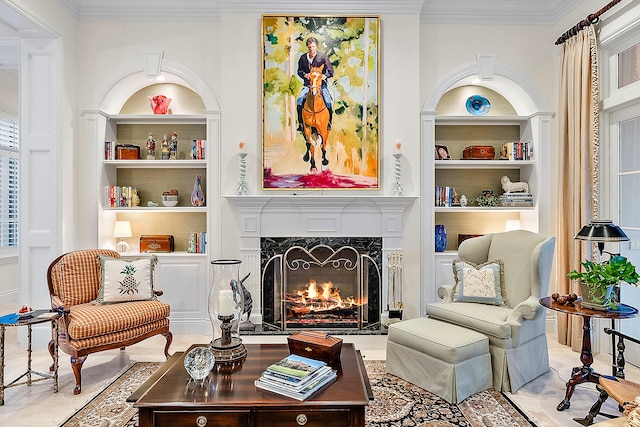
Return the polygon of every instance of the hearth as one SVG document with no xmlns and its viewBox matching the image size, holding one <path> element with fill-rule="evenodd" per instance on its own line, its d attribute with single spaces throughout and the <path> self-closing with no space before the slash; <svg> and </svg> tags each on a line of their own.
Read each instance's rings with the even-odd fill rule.
<svg viewBox="0 0 640 427">
<path fill-rule="evenodd" d="M 345 238 L 261 238 L 261 253 L 263 309 L 263 329 L 277 331 L 291 331 L 309 329 L 319 329 L 344 333 L 371 333 L 380 331 L 381 238 Z"/>
</svg>

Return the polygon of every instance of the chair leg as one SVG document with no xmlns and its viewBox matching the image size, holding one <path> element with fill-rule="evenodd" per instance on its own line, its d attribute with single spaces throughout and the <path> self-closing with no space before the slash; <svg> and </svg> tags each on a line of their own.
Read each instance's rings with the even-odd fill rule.
<svg viewBox="0 0 640 427">
<path fill-rule="evenodd" d="M 53 339 L 49 341 L 48 346 L 48 350 L 53 361 L 52 365 L 49 367 L 49 371 L 53 372 L 55 369 L 55 344 L 56 346 L 55 339 L 54 341 Z"/>
<path fill-rule="evenodd" d="M 170 357 L 168 351 L 170 346 L 172 342 L 172 334 L 170 331 L 166 331 L 168 332 L 162 334 L 166 339 L 166 344 L 164 350 L 164 354 L 167 359 Z"/>
<path fill-rule="evenodd" d="M 71 357 L 71 364 L 74 375 L 76 382 L 76 384 L 73 390 L 74 395 L 77 395 L 81 393 L 81 372 L 82 366 L 87 356 L 83 356 L 78 358 Z"/>
<path fill-rule="evenodd" d="M 603 404 L 609 396 L 607 392 L 598 385 L 596 387 L 600 392 L 599 396 L 596 402 L 591 407 L 589 412 L 586 417 L 582 419 L 580 418 L 574 418 L 574 422 L 575 421 L 582 425 L 587 426 L 592 425 L 594 418 L 598 415 Z"/>
</svg>

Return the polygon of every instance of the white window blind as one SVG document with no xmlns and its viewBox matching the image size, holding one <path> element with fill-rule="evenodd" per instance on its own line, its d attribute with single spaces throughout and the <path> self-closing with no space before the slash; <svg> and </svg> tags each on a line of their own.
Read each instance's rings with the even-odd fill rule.
<svg viewBox="0 0 640 427">
<path fill-rule="evenodd" d="M 19 185 L 19 131 L 17 122 L 0 118 L 0 248 L 18 247 L 19 241 L 19 213 L 18 209 Z"/>
</svg>

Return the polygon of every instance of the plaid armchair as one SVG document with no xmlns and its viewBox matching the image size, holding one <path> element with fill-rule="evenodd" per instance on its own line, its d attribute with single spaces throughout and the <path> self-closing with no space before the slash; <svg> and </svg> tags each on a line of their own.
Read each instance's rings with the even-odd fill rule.
<svg viewBox="0 0 640 427">
<path fill-rule="evenodd" d="M 101 278 L 101 268 L 97 255 L 103 255 L 114 258 L 121 258 L 118 253 L 112 250 L 90 249 L 70 252 L 59 257 L 50 264 L 47 273 L 47 279 L 52 308 L 61 314 L 58 320 L 58 341 L 60 349 L 71 356 L 70 360 L 76 383 L 73 391 L 77 396 L 81 391 L 81 368 L 88 354 L 116 348 L 122 349 L 159 333 L 167 339 L 164 351 L 165 357 L 169 357 L 168 351 L 172 341 L 172 335 L 169 329 L 170 306 L 156 299 L 105 304 L 92 303 L 98 295 Z M 162 295 L 162 291 L 154 291 L 156 296 Z"/>
</svg>

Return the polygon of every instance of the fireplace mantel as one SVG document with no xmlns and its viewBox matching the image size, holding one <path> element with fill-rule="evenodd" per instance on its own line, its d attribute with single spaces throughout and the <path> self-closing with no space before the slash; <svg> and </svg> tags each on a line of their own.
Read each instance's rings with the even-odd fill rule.
<svg viewBox="0 0 640 427">
<path fill-rule="evenodd" d="M 241 237 L 245 249 L 258 246 L 260 237 L 290 236 L 295 235 L 306 236 L 380 236 L 392 240 L 401 239 L 404 212 L 419 198 L 410 196 L 379 196 L 303 195 L 253 195 L 241 196 L 231 195 L 223 197 L 236 209 L 240 216 Z M 399 240 L 390 246 L 401 247 Z"/>
</svg>

